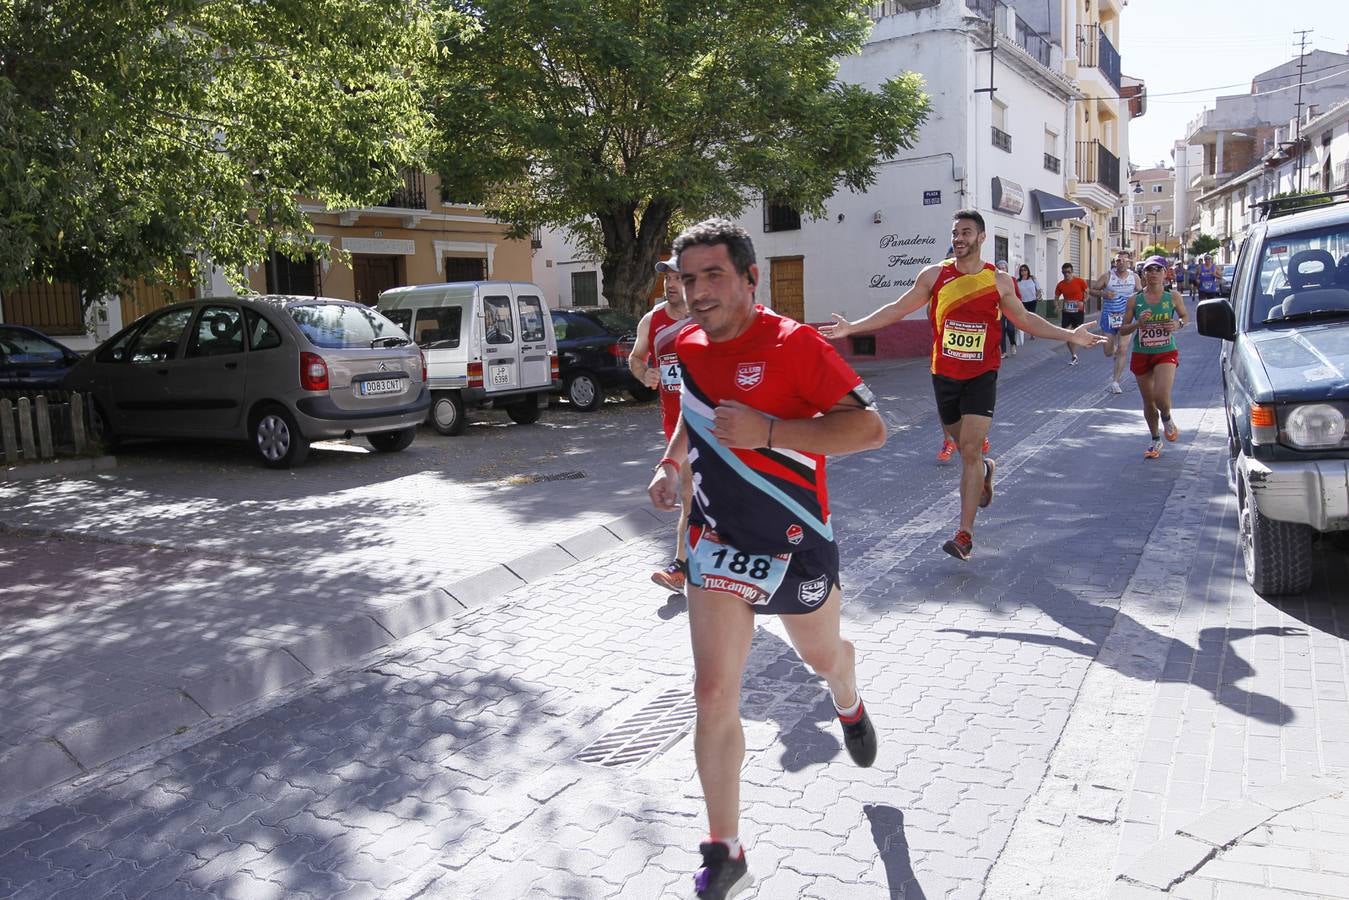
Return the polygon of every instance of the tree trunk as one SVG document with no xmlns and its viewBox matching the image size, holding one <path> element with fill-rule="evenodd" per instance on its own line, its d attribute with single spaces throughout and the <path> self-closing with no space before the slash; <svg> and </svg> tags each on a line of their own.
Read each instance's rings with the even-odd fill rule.
<svg viewBox="0 0 1349 900">
<path fill-rule="evenodd" d="M 674 210 L 666 201 L 652 201 L 647 205 L 638 222 L 635 205 L 608 210 L 598 218 L 604 237 L 605 254 L 600 267 L 602 275 L 602 292 L 610 306 L 640 317 L 649 309 L 648 299 L 656 276 L 655 265 L 659 260 L 667 242 L 667 231 Z"/>
</svg>

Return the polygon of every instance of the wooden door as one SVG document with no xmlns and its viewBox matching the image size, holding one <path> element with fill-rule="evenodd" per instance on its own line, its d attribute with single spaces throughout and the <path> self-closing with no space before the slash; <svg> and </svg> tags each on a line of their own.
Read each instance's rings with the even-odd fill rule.
<svg viewBox="0 0 1349 900">
<path fill-rule="evenodd" d="M 356 301 L 372 306 L 376 303 L 381 292 L 390 288 L 400 286 L 404 283 L 401 274 L 401 257 L 389 255 L 358 255 L 353 255 L 353 270 Z"/>
<path fill-rule="evenodd" d="M 770 295 L 772 308 L 781 315 L 804 322 L 803 256 L 774 258 L 770 259 L 771 273 L 771 291 Z"/>
</svg>

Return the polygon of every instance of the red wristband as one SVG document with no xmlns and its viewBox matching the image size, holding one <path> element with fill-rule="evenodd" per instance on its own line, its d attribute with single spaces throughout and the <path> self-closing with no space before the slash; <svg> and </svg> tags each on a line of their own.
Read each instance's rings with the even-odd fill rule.
<svg viewBox="0 0 1349 900">
<path fill-rule="evenodd" d="M 664 457 L 658 462 L 658 467 L 668 464 L 673 466 L 678 470 L 681 466 L 680 462 L 670 457 Z"/>
</svg>

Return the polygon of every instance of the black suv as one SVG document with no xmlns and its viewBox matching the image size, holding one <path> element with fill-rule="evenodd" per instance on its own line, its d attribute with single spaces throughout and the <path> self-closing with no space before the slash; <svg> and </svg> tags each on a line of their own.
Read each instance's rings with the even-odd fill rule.
<svg viewBox="0 0 1349 900">
<path fill-rule="evenodd" d="M 576 409 L 589 412 L 601 407 L 607 391 L 626 390 L 636 401 L 650 400 L 655 394 L 632 375 L 628 366 L 628 358 L 633 348 L 638 322 L 631 315 L 606 307 L 564 307 L 551 311 L 556 336 L 563 393 Z"/>
<path fill-rule="evenodd" d="M 1349 341 L 1349 202 L 1333 195 L 1322 196 L 1342 201 L 1284 214 L 1275 206 L 1267 219 L 1253 227 L 1239 254 L 1230 297 L 1202 301 L 1196 310 L 1200 333 L 1223 339 L 1221 362 L 1229 438 L 1229 481 L 1239 501 L 1240 542 L 1248 581 L 1261 594 L 1294 594 L 1306 591 L 1312 582 L 1313 546 L 1318 534 L 1349 530 Z M 1318 543 L 1329 552 L 1332 542 L 1322 537 Z"/>
</svg>

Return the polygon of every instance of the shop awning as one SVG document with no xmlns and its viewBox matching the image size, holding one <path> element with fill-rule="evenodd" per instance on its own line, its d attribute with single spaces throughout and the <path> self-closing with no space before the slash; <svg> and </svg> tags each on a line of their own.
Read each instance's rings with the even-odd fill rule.
<svg viewBox="0 0 1349 900">
<path fill-rule="evenodd" d="M 1066 199 L 1045 191 L 1031 190 L 1031 196 L 1042 218 L 1048 221 L 1054 221 L 1070 218 L 1082 218 L 1086 216 L 1085 208 Z"/>
</svg>

